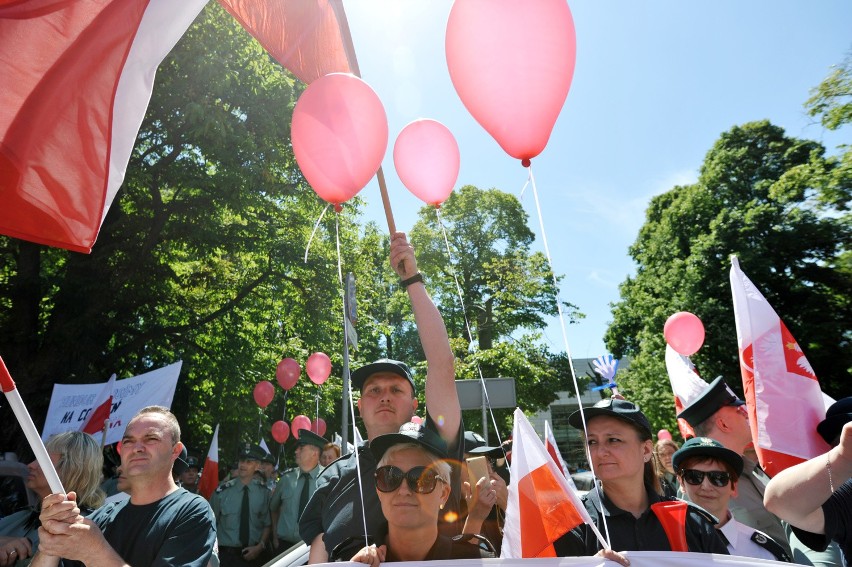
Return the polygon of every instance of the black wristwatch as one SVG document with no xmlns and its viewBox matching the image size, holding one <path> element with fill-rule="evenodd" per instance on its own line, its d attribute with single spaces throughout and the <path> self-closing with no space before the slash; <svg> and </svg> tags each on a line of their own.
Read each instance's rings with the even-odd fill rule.
<svg viewBox="0 0 852 567">
<path fill-rule="evenodd" d="M 406 289 L 408 286 L 417 282 L 423 282 L 424 280 L 422 273 L 418 272 L 413 276 L 404 280 L 401 280 L 400 284 L 403 289 Z"/>
</svg>

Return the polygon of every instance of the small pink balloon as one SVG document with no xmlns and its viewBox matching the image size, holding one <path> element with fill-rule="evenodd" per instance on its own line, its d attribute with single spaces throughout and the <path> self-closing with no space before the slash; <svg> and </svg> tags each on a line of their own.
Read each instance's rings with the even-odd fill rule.
<svg viewBox="0 0 852 567">
<path fill-rule="evenodd" d="M 353 197 L 366 185 L 379 169 L 388 144 L 388 126 L 386 114 L 379 97 L 367 83 L 352 74 L 332 73 L 318 79 L 311 83 L 302 94 L 294 107 L 291 131 L 291 141 L 296 160 L 303 174 L 315 192 L 324 200 L 338 206 Z"/>
<path fill-rule="evenodd" d="M 703 344 L 705 337 L 705 332 L 704 327 L 700 319 L 695 315 L 689 312 L 677 312 L 670 316 L 667 320 L 664 326 L 664 336 L 667 343 L 678 353 L 684 356 L 690 356 L 699 350 Z"/>
<path fill-rule="evenodd" d="M 301 374 L 301 368 L 298 362 L 291 358 L 285 358 L 279 362 L 276 369 L 276 380 L 283 389 L 288 390 L 295 386 Z"/>
<path fill-rule="evenodd" d="M 520 159 L 525 166 L 544 149 L 570 89 L 576 58 L 576 39 L 573 19 L 566 0 L 455 0 L 449 15 L 445 40 L 445 51 L 451 80 L 463 104 L 474 118 L 499 144 L 510 156 Z"/>
<path fill-rule="evenodd" d="M 304 415 L 299 415 L 294 417 L 291 423 L 291 431 L 293 435 L 296 439 L 299 439 L 299 431 L 302 429 L 311 429 L 311 419 Z"/>
<path fill-rule="evenodd" d="M 290 429 L 287 423 L 283 421 L 279 420 L 274 423 L 271 430 L 273 438 L 279 443 L 285 443 L 289 436 Z"/>
<path fill-rule="evenodd" d="M 429 119 L 419 119 L 408 124 L 399 134 L 394 145 L 393 156 L 395 168 L 400 179 L 406 187 L 417 197 L 428 204 L 438 206 L 449 197 L 458 178 L 460 163 L 459 147 L 453 135 L 448 128 L 439 122 Z"/>
<path fill-rule="evenodd" d="M 311 421 L 311 431 L 323 437 L 327 429 L 327 424 L 323 418 L 317 418 Z"/>
<path fill-rule="evenodd" d="M 660 429 L 657 434 L 658 440 L 672 440 L 672 435 L 669 431 L 665 429 Z"/>
<path fill-rule="evenodd" d="M 331 370 L 331 363 L 330 358 L 324 353 L 318 352 L 311 355 L 306 362 L 306 370 L 309 377 L 312 382 L 318 385 L 323 384 L 329 377 Z"/>
<path fill-rule="evenodd" d="M 411 422 L 415 424 L 420 425 L 423 423 L 423 419 L 419 416 L 415 415 L 411 417 Z"/>
<path fill-rule="evenodd" d="M 265 381 L 260 381 L 255 387 L 253 391 L 253 396 L 255 401 L 260 408 L 266 408 L 271 402 L 274 396 L 274 387 L 271 382 Z"/>
</svg>

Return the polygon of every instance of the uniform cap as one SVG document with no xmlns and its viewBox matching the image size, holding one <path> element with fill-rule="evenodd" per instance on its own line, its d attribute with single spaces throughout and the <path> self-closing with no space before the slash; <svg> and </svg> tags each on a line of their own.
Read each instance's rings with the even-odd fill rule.
<svg viewBox="0 0 852 567">
<path fill-rule="evenodd" d="M 574 412 L 570 415 L 568 420 L 570 425 L 577 429 L 583 430 L 582 416 L 584 415 L 587 422 L 594 417 L 601 416 L 608 416 L 617 418 L 627 422 L 643 431 L 647 433 L 649 439 L 652 436 L 650 422 L 636 404 L 626 400 L 614 398 L 609 398 L 597 402 L 594 406 L 583 409 L 583 414 L 578 410 Z"/>
<path fill-rule="evenodd" d="M 746 403 L 739 399 L 727 385 L 722 376 L 718 376 L 706 390 L 681 412 L 677 416 L 677 418 L 686 420 L 690 426 L 695 427 L 709 418 L 724 406 L 732 406 L 736 407 L 744 405 Z"/>
<path fill-rule="evenodd" d="M 318 447 L 322 451 L 329 442 L 330 441 L 308 429 L 298 429 L 298 445 L 310 445 Z"/>
<path fill-rule="evenodd" d="M 680 464 L 685 460 L 691 457 L 698 456 L 708 457 L 720 461 L 728 463 L 734 470 L 739 478 L 742 473 L 744 465 L 742 457 L 734 451 L 726 448 L 722 444 L 715 440 L 707 437 L 695 437 L 686 441 L 683 446 L 674 453 L 672 457 L 672 465 L 676 472 L 680 469 Z"/>
<path fill-rule="evenodd" d="M 419 445 L 429 452 L 440 458 L 447 458 L 447 447 L 445 442 L 438 434 L 422 425 L 415 424 L 411 422 L 407 422 L 401 426 L 398 433 L 394 433 L 377 436 L 370 443 L 370 449 L 378 462 L 384 454 L 391 446 L 403 443 L 414 443 Z"/>
</svg>

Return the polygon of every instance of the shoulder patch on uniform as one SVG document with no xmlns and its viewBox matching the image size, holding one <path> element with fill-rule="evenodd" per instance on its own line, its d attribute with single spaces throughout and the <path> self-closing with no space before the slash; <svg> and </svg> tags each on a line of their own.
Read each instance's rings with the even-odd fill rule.
<svg viewBox="0 0 852 567">
<path fill-rule="evenodd" d="M 792 562 L 791 557 L 786 552 L 783 546 L 766 534 L 755 529 L 751 537 L 751 541 L 773 554 L 777 560 L 784 562 Z"/>
</svg>

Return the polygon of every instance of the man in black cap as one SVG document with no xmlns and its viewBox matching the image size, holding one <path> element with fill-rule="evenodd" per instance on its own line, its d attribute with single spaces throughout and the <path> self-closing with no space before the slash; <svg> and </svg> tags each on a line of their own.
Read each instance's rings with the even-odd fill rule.
<svg viewBox="0 0 852 567">
<path fill-rule="evenodd" d="M 743 458 L 714 439 L 703 437 L 696 437 L 689 440 L 677 451 L 673 454 L 672 463 L 682 490 L 690 501 L 702 507 L 717 518 L 716 529 L 726 544 L 728 551 L 732 555 L 790 562 L 790 557 L 781 545 L 765 534 L 737 521 L 732 515 L 728 507 L 729 500 L 737 495 L 737 482 L 743 470 Z"/>
<path fill-rule="evenodd" d="M 321 452 L 328 443 L 326 439 L 307 429 L 299 429 L 298 434 L 298 441 L 295 453 L 296 466 L 284 472 L 274 491 L 270 505 L 272 517 L 272 534 L 275 554 L 282 552 L 301 541 L 299 534 L 299 519 L 316 487 L 316 481 L 322 469 L 319 463 Z"/>
<path fill-rule="evenodd" d="M 186 468 L 179 476 L 180 486 L 189 492 L 193 493 L 197 493 L 199 474 L 199 462 L 197 457 L 193 456 L 188 456 L 186 460 Z"/>
<path fill-rule="evenodd" d="M 276 470 L 276 458 L 268 451 L 264 449 L 264 455 L 261 461 L 261 466 L 260 470 L 263 475 L 266 487 L 272 492 L 275 488 L 277 483 Z"/>
<path fill-rule="evenodd" d="M 778 518 L 766 510 L 763 504 L 763 495 L 769 477 L 756 462 L 744 456 L 746 448 L 753 442 L 745 403 L 735 395 L 721 376 L 715 379 L 706 390 L 676 417 L 686 420 L 693 429 L 697 437 L 706 437 L 714 439 L 743 458 L 744 464 L 737 495 L 730 500 L 729 508 L 735 518 L 740 522 L 767 534 L 784 547 L 787 555 L 793 557 L 785 530 Z"/>
<path fill-rule="evenodd" d="M 356 453 L 340 458 L 324 470 L 317 483 L 317 488 L 300 520 L 300 535 L 311 547 L 309 563 L 326 562 L 330 551 L 345 539 L 377 531 L 385 521 L 375 489 L 374 473 L 376 462 L 366 443 L 357 450 L 361 481 L 356 478 Z M 426 426 L 444 439 L 452 459 L 459 461 L 463 458 L 462 425 L 460 406 L 454 382 L 455 376 L 454 359 L 443 319 L 427 292 L 417 265 L 413 249 L 402 232 L 396 232 L 391 237 L 390 263 L 400 278 L 400 285 L 408 294 L 427 364 L 425 391 L 427 409 Z M 361 390 L 358 406 L 368 441 L 380 435 L 398 432 L 400 426 L 411 420 L 418 405 L 414 381 L 408 366 L 399 361 L 384 359 L 360 368 L 351 375 L 352 386 Z M 455 473 L 450 498 L 442 519 L 450 522 L 456 530 L 460 482 Z M 363 506 L 360 491 L 363 486 Z"/>
<path fill-rule="evenodd" d="M 240 454 L 237 477 L 222 484 L 214 492 L 209 502 L 217 521 L 217 536 L 219 544 L 219 556 L 222 567 L 258 566 L 262 564 L 262 556 L 266 543 L 270 541 L 271 523 L 269 512 L 270 492 L 260 480 L 255 477 L 265 452 L 260 446 L 246 444 Z"/>
</svg>

